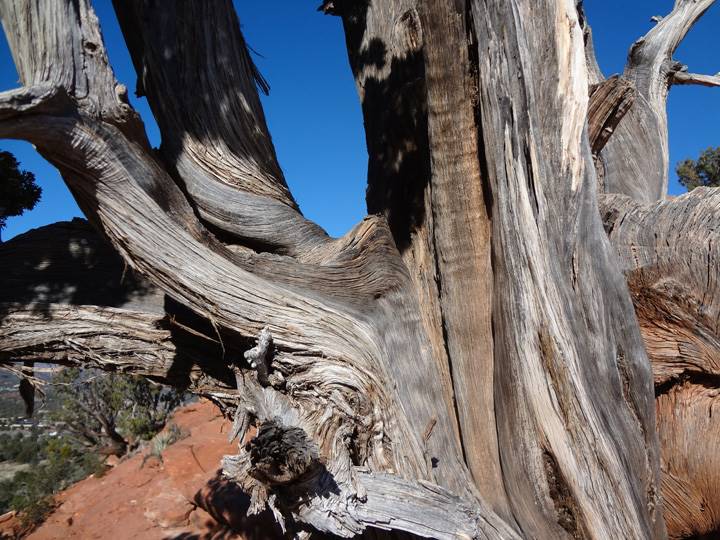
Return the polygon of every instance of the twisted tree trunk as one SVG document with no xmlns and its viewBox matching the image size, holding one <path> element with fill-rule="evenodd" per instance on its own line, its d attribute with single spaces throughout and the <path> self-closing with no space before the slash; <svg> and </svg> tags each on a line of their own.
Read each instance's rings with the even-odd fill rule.
<svg viewBox="0 0 720 540">
<path fill-rule="evenodd" d="M 646 292 L 648 279 L 671 279 L 685 253 L 672 249 L 628 261 L 621 247 L 634 234 L 670 234 L 674 202 L 642 207 L 665 193 L 667 166 L 663 97 L 652 93 L 676 73 L 665 62 L 693 21 L 713 2 L 678 1 L 667 23 L 633 50 L 632 66 L 622 80 L 601 81 L 583 11 L 571 0 L 327 0 L 321 9 L 341 17 L 365 119 L 368 151 L 368 217 L 342 238 L 334 239 L 301 215 L 279 168 L 255 88 L 268 89 L 253 65 L 230 1 L 114 2 L 138 76 L 138 94 L 146 95 L 163 134 L 160 152 L 151 151 L 140 120 L 111 71 L 89 0 L 46 2 L 8 0 L 0 10 L 23 87 L 0 95 L 0 136 L 28 139 L 62 174 L 84 212 L 137 277 L 117 290 L 81 287 L 83 274 L 68 275 L 69 261 L 116 284 L 121 262 L 94 269 L 89 255 L 107 249 L 86 230 L 71 233 L 91 245 L 80 262 L 72 238 L 27 272 L 15 273 L 0 312 L 0 363 L 37 360 L 125 369 L 179 385 L 215 399 L 235 420 L 233 433 L 244 445 L 224 462 L 224 472 L 252 496 L 251 513 L 269 507 L 281 525 L 304 535 L 318 530 L 349 538 L 379 529 L 437 538 L 665 538 L 666 530 L 661 493 L 661 459 L 649 352 L 657 360 L 656 291 Z M 716 324 L 694 329 L 706 312 L 687 308 L 678 323 L 661 329 L 685 345 L 684 366 L 716 367 Z M 36 232 L 2 245 L 7 272 L 44 243 Z M 692 427 L 664 414 L 657 420 L 663 443 Z M 651 110 L 658 140 L 623 142 L 620 130 L 644 130 Z M 667 353 L 659 384 L 689 370 Z M 664 309 L 685 308 L 694 289 L 663 297 Z M 705 203 L 695 197 L 681 210 L 705 220 Z M 704 470 L 696 467 L 673 473 L 689 486 Z M 713 243 L 687 255 L 689 264 L 712 256 Z M 703 306 L 717 302 L 709 271 L 704 289 Z M 633 194 L 639 202 L 597 192 Z"/>
</svg>

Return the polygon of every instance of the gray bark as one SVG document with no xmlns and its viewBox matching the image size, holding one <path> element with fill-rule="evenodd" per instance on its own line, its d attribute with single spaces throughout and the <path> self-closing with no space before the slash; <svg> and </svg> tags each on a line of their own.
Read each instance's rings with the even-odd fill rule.
<svg viewBox="0 0 720 540">
<path fill-rule="evenodd" d="M 642 339 L 643 312 L 635 305 L 598 211 L 596 164 L 602 162 L 606 190 L 616 189 L 620 155 L 612 146 L 624 125 L 634 130 L 650 85 L 640 73 L 603 83 L 593 59 L 589 27 L 572 0 L 326 1 L 321 8 L 342 18 L 350 62 L 363 106 L 368 146 L 368 218 L 337 240 L 303 217 L 284 183 L 255 88 L 267 89 L 251 60 L 230 1 L 162 3 L 138 0 L 114 2 L 140 82 L 160 127 L 163 145 L 158 155 L 150 149 L 140 120 L 110 70 L 94 12 L 87 0 L 40 3 L 14 0 L 0 4 L 0 12 L 23 87 L 0 95 L 0 136 L 27 139 L 60 171 L 88 218 L 123 260 L 102 254 L 110 282 L 84 297 L 67 276 L 78 251 L 75 230 L 28 273 L 15 272 L 0 314 L 0 363 L 39 360 L 127 370 L 174 383 L 215 398 L 235 419 L 232 436 L 240 441 L 239 454 L 224 459 L 224 472 L 251 496 L 250 513 L 269 508 L 282 527 L 303 526 L 349 538 L 378 529 L 441 538 L 665 538 L 653 377 Z M 703 11 L 693 3 L 679 1 L 672 19 L 633 56 L 652 65 Z M 45 242 L 39 232 L 2 247 L 18 267 Z M 133 287 L 115 281 L 122 264 L 139 277 Z M 656 159 L 644 195 L 663 187 Z M 83 257 L 79 263 L 87 272 L 93 257 Z M 625 157 L 639 149 L 620 145 Z"/>
<path fill-rule="evenodd" d="M 637 98 L 625 121 L 621 123 L 600 156 L 604 169 L 604 191 L 608 193 L 618 193 L 627 195 L 640 202 L 653 202 L 664 198 L 668 190 L 669 167 L 668 131 L 666 102 L 669 90 L 673 84 L 699 84 L 718 83 L 713 77 L 690 76 L 682 73 L 688 68 L 673 59 L 674 52 L 695 23 L 715 1 L 713 0 L 676 0 L 672 11 L 664 17 L 658 17 L 656 26 L 632 45 L 622 78 L 636 87 Z"/>
</svg>

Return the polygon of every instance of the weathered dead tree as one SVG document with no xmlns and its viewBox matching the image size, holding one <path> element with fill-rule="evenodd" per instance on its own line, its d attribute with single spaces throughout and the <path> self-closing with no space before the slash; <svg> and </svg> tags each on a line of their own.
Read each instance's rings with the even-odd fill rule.
<svg viewBox="0 0 720 540">
<path fill-rule="evenodd" d="M 624 75 L 605 81 L 594 60 L 591 33 L 581 6 L 570 0 L 326 0 L 320 9 L 343 20 L 350 63 L 362 103 L 369 156 L 367 218 L 338 240 L 302 216 L 279 167 L 257 94 L 268 87 L 252 63 L 230 0 L 165 2 L 117 0 L 114 5 L 138 74 L 138 94 L 147 96 L 163 138 L 159 153 L 149 147 L 142 124 L 109 66 L 98 22 L 87 0 L 6 0 L 0 11 L 23 87 L 0 95 L 0 136 L 29 140 L 59 170 L 84 213 L 122 259 L 80 223 L 44 228 L 2 245 L 2 265 L 11 279 L 1 286 L 0 364 L 36 361 L 83 364 L 143 374 L 212 397 L 232 416 L 240 453 L 224 459 L 224 472 L 251 496 L 250 513 L 270 508 L 280 524 L 303 537 L 318 531 L 349 537 L 381 530 L 438 538 L 666 538 L 711 533 L 720 525 L 716 459 L 685 439 L 709 440 L 719 428 L 704 412 L 718 398 L 718 197 L 708 189 L 665 202 L 668 162 L 665 99 L 671 84 L 714 84 L 715 78 L 689 74 L 671 58 L 674 49 L 713 0 L 677 0 L 673 11 L 633 46 Z"/>
</svg>

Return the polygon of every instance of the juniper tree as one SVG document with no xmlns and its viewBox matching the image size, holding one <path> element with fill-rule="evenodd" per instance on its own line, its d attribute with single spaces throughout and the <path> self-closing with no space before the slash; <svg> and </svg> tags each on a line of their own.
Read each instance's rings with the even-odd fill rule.
<svg viewBox="0 0 720 540">
<path fill-rule="evenodd" d="M 36 183 L 34 174 L 28 171 L 20 169 L 19 163 L 12 153 L 5 151 L 0 151 L 0 235 L 6 224 L 7 218 L 21 215 L 24 211 L 33 209 L 41 197 L 41 189 Z"/>
<path fill-rule="evenodd" d="M 1 3 L 3 22 L 23 86 L 0 96 L 0 136 L 28 139 L 60 172 L 89 220 L 123 260 L 145 285 L 143 295 L 124 288 L 95 302 L 82 284 L 32 266 L 12 281 L 19 298 L 5 303 L 0 348 L 5 363 L 27 359 L 111 367 L 175 383 L 210 397 L 234 417 L 239 452 L 224 459 L 224 474 L 252 496 L 251 512 L 270 506 L 276 519 L 301 532 L 322 531 L 348 537 L 380 529 L 438 538 L 659 538 L 709 533 L 718 527 L 718 456 L 706 450 L 718 431 L 718 415 L 707 416 L 717 399 L 719 194 L 704 188 L 666 201 L 668 174 L 666 96 L 673 84 L 720 84 L 717 77 L 691 74 L 671 56 L 713 0 L 677 0 L 672 10 L 631 47 L 624 75 L 605 80 L 594 59 L 591 31 L 581 5 L 569 0 L 326 0 L 321 10 L 342 20 L 351 67 L 362 105 L 368 150 L 368 216 L 342 238 L 332 238 L 301 214 L 280 169 L 257 94 L 267 86 L 252 63 L 231 2 L 116 0 L 115 7 L 138 77 L 138 93 L 148 99 L 163 138 L 159 153 L 150 149 L 142 123 L 109 65 L 96 18 L 87 0 L 44 2 L 13 0 Z M 77 245 L 97 245 L 87 230 L 56 249 L 46 269 L 67 269 Z M 35 253 L 47 229 L 4 246 L 3 263 Z M 40 291 L 22 280 L 45 281 Z M 98 273 L 86 267 L 82 280 Z"/>
</svg>

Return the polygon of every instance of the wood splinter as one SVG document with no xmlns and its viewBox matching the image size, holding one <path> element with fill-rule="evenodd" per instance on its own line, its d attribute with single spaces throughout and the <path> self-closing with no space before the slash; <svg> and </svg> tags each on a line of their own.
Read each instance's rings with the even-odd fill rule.
<svg viewBox="0 0 720 540">
<path fill-rule="evenodd" d="M 257 345 L 244 353 L 244 357 L 251 367 L 257 371 L 258 381 L 262 386 L 269 386 L 269 381 L 268 377 L 269 369 L 269 361 L 268 356 L 273 344 L 273 338 L 267 326 L 260 331 L 258 338 Z"/>
</svg>

